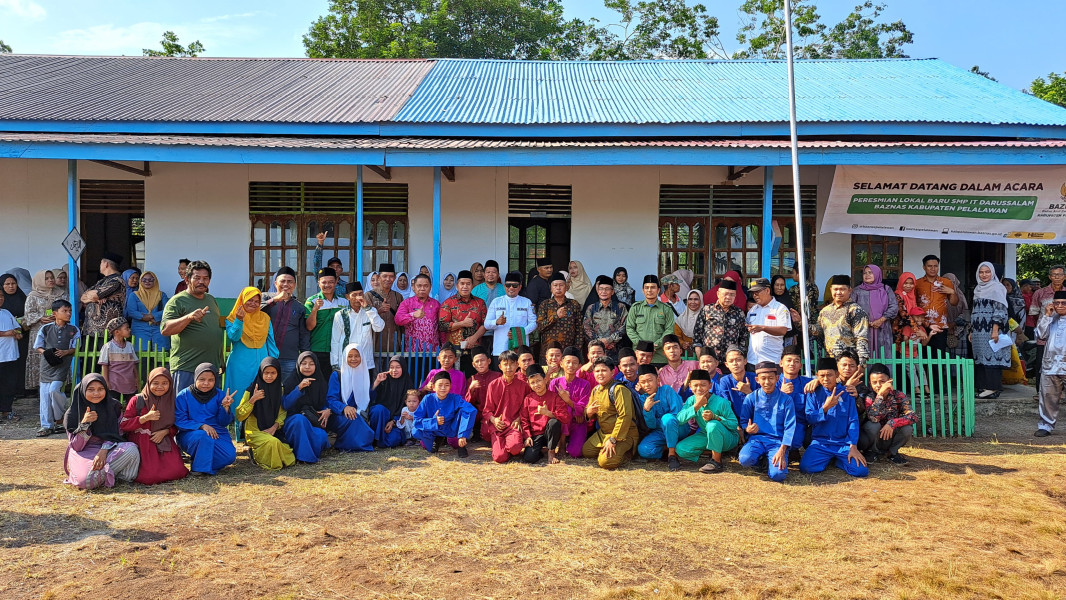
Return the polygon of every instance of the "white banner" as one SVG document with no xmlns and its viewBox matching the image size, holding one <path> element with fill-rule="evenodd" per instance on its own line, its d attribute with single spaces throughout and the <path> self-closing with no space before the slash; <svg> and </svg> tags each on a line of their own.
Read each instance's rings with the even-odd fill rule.
<svg viewBox="0 0 1066 600">
<path fill-rule="evenodd" d="M 985 241 L 1007 243 L 1066 243 L 1066 166 L 964 166 L 960 167 L 910 166 L 887 167 L 837 166 L 833 183 L 820 231 L 856 234 L 868 234 L 928 239 Z"/>
</svg>

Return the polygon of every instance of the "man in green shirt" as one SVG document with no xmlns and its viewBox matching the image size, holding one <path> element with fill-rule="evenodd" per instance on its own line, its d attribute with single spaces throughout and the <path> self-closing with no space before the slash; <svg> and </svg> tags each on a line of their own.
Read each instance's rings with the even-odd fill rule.
<svg viewBox="0 0 1066 600">
<path fill-rule="evenodd" d="M 640 341 L 649 341 L 655 346 L 655 354 L 652 360 L 652 364 L 661 365 L 667 362 L 662 350 L 662 340 L 664 336 L 674 332 L 675 314 L 671 306 L 659 300 L 659 281 L 657 275 L 646 275 L 643 284 L 644 301 L 634 302 L 629 309 L 626 321 L 626 334 L 635 346 Z"/>
<path fill-rule="evenodd" d="M 221 312 L 214 297 L 208 293 L 212 272 L 208 262 L 196 260 L 191 262 L 186 269 L 186 290 L 176 294 L 165 305 L 161 320 L 161 335 L 171 337 L 170 368 L 173 375 L 175 390 L 179 391 L 192 385 L 196 367 L 202 363 L 210 363 L 220 368 L 224 367 L 223 355 L 225 317 Z"/>
<path fill-rule="evenodd" d="M 305 303 L 306 327 L 311 333 L 310 350 L 316 354 L 320 365 L 331 365 L 330 353 L 331 349 L 332 327 L 335 314 L 349 306 L 348 301 L 343 297 L 336 294 L 338 276 L 334 269 L 327 267 L 318 270 L 317 275 L 320 292 L 309 297 Z"/>
</svg>

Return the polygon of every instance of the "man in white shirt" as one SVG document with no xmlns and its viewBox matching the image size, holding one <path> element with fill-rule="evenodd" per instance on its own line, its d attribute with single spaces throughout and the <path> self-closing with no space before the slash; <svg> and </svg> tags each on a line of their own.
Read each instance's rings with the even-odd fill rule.
<svg viewBox="0 0 1066 600">
<path fill-rule="evenodd" d="M 345 347 L 351 343 L 357 344 L 360 355 L 370 371 L 375 369 L 373 349 L 373 334 L 384 329 L 385 323 L 364 295 L 361 283 L 357 281 L 347 283 L 345 290 L 347 299 L 349 305 L 336 313 L 333 320 L 330 350 L 330 361 L 334 369 L 338 369 L 343 359 L 341 355 Z"/>
<path fill-rule="evenodd" d="M 758 278 L 749 288 L 749 297 L 755 303 L 747 314 L 747 327 L 750 337 L 747 355 L 748 365 L 768 361 L 779 364 L 783 351 L 783 337 L 791 328 L 791 318 L 787 307 L 773 299 L 770 282 L 764 278 Z"/>
<path fill-rule="evenodd" d="M 497 356 L 506 350 L 522 345 L 528 345 L 528 337 L 535 331 L 537 324 L 536 312 L 530 300 L 520 295 L 522 274 L 513 270 L 506 275 L 504 285 L 506 294 L 495 299 L 488 308 L 484 327 L 493 333 L 493 354 Z M 516 340 L 513 328 L 522 328 L 524 332 L 524 340 Z"/>
</svg>

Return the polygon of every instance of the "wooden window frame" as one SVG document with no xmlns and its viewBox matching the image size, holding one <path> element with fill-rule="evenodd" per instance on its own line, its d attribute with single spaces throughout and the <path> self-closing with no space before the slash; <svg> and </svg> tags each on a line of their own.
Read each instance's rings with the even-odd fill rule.
<svg viewBox="0 0 1066 600">
<path fill-rule="evenodd" d="M 902 264 L 905 238 L 892 236 L 868 235 L 851 235 L 851 247 L 852 251 L 851 268 L 853 279 L 853 284 L 857 285 L 862 282 L 862 272 L 867 264 L 875 264 L 881 268 L 883 279 L 898 279 L 903 271 Z M 889 247 L 895 248 L 897 264 L 891 266 L 889 258 L 892 254 L 888 251 Z M 876 245 L 881 245 L 881 261 L 873 260 Z"/>
<path fill-rule="evenodd" d="M 658 261 L 658 270 L 661 277 L 683 268 L 693 270 L 692 289 L 706 290 L 709 274 L 707 273 L 710 262 L 709 237 L 709 219 L 704 216 L 660 216 L 658 231 L 659 242 Z M 697 246 L 692 243 L 693 237 L 692 231 L 697 226 L 703 229 L 702 244 Z M 681 236 L 679 232 L 682 227 L 688 227 L 690 244 L 680 245 Z"/>
<path fill-rule="evenodd" d="M 412 273 L 411 269 L 418 269 L 409 264 L 408 246 L 410 231 L 409 221 L 407 215 L 375 215 L 364 214 L 363 269 L 362 278 L 376 270 L 380 262 L 388 262 L 395 263 L 394 252 L 402 252 L 403 262 L 397 265 L 397 276 L 402 272 L 407 272 L 409 281 L 417 272 Z M 376 225 L 381 222 L 386 222 L 388 230 L 387 243 L 382 245 L 376 243 Z M 393 228 L 398 223 L 403 225 L 404 231 L 402 245 L 398 246 L 394 244 Z M 382 251 L 388 252 L 388 261 L 381 261 L 377 254 Z"/>
</svg>

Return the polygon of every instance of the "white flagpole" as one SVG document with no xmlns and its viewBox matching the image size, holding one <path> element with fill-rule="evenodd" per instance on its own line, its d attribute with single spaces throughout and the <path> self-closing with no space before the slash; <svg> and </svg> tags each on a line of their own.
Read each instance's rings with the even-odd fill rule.
<svg viewBox="0 0 1066 600">
<path fill-rule="evenodd" d="M 797 127 L 794 67 L 794 50 L 792 38 L 792 25 L 791 0 L 784 0 L 786 32 L 788 89 L 789 100 L 790 138 L 792 169 L 792 177 L 797 254 L 796 259 L 796 268 L 799 274 L 800 300 L 800 311 L 802 322 L 802 330 L 804 365 L 804 371 L 808 377 L 812 375 L 811 364 L 811 349 L 808 317 L 808 302 L 806 294 L 807 276 L 804 249 L 804 229 L 803 225 L 799 173 Z"/>
</svg>

